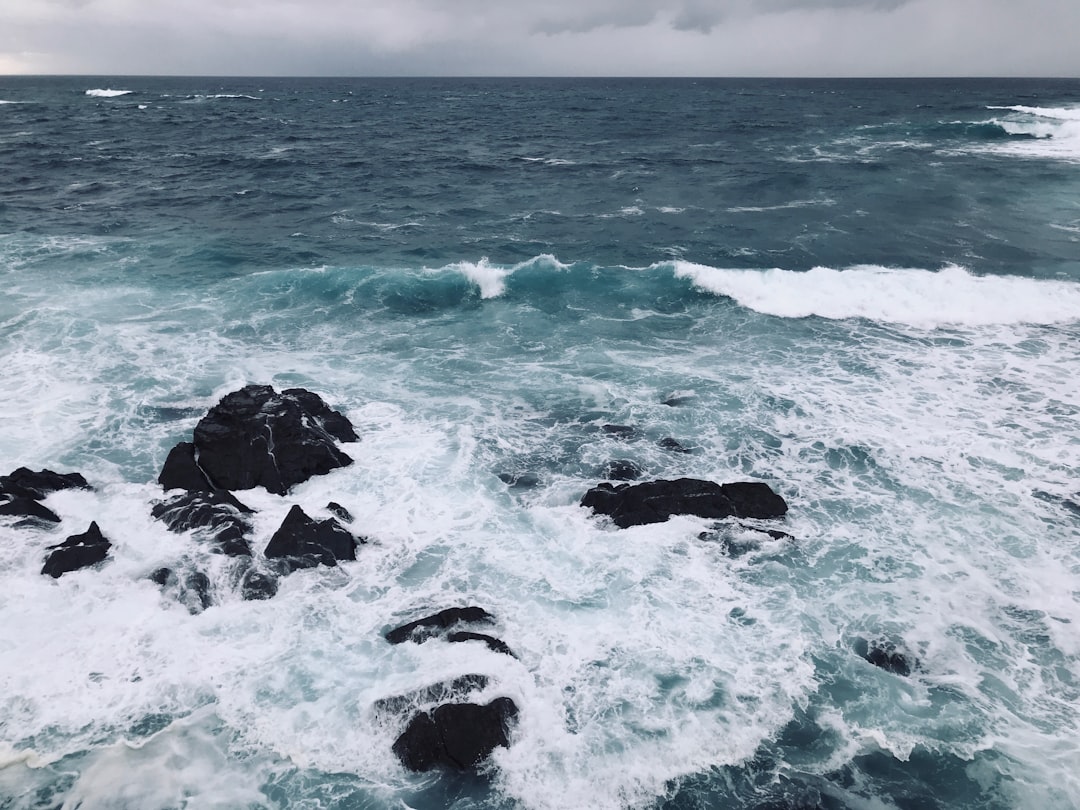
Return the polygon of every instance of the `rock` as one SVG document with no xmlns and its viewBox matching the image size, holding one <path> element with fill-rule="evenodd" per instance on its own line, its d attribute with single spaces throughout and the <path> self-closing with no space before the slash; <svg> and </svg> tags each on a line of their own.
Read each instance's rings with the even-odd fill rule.
<svg viewBox="0 0 1080 810">
<path fill-rule="evenodd" d="M 96 522 L 92 522 L 86 533 L 69 536 L 63 543 L 48 547 L 54 550 L 47 558 L 41 573 L 57 578 L 66 573 L 93 565 L 105 559 L 111 544 L 102 534 Z"/>
<path fill-rule="evenodd" d="M 710 518 L 723 518 L 730 517 L 768 519 L 782 517 L 787 511 L 787 504 L 767 484 L 759 482 L 743 482 L 720 485 L 710 481 L 684 478 L 675 480 L 660 480 L 638 484 L 624 484 L 614 485 L 604 482 L 589 490 L 582 499 L 581 505 L 608 516 L 621 528 L 662 522 L 674 515 L 693 515 Z"/>
<path fill-rule="evenodd" d="M 399 644 L 409 640 L 421 642 L 435 635 L 441 635 L 447 630 L 459 624 L 480 624 L 487 625 L 494 624 L 495 620 L 491 614 L 479 607 L 472 606 L 461 608 L 450 608 L 390 630 L 384 636 L 390 644 Z"/>
<path fill-rule="evenodd" d="M 642 475 L 643 471 L 641 467 L 632 461 L 626 460 L 615 460 L 608 463 L 605 467 L 603 473 L 604 477 L 610 480 L 621 481 L 629 481 L 636 480 Z"/>
<path fill-rule="evenodd" d="M 374 702 L 373 707 L 376 714 L 381 716 L 392 715 L 399 715 L 426 705 L 444 703 L 466 696 L 470 693 L 480 691 L 486 688 L 491 680 L 484 674 L 466 674 L 448 681 L 441 682 L 403 694 L 379 699 Z"/>
<path fill-rule="evenodd" d="M 355 560 L 356 538 L 339 524 L 334 518 L 318 521 L 311 518 L 298 506 L 294 505 L 279 528 L 272 537 L 264 552 L 267 558 L 287 558 L 292 569 L 313 567 L 322 564 L 333 567 L 340 560 Z"/>
<path fill-rule="evenodd" d="M 60 474 L 46 469 L 38 472 L 34 472 L 25 467 L 20 467 L 7 476 L 0 476 L 0 492 L 19 497 L 38 500 L 55 491 L 73 488 L 91 489 L 85 478 L 79 473 Z"/>
<path fill-rule="evenodd" d="M 693 452 L 693 451 L 685 446 L 677 440 L 671 437 L 667 437 L 660 440 L 657 444 L 660 448 L 674 453 L 689 454 Z"/>
<path fill-rule="evenodd" d="M 444 767 L 459 771 L 472 770 L 487 758 L 496 747 L 509 747 L 507 730 L 518 714 L 518 708 L 509 697 L 500 697 L 485 705 L 468 703 L 439 705 L 432 713 L 421 712 L 415 715 L 393 745 L 393 750 L 405 767 L 415 772 L 426 772 L 438 767 Z"/>
<path fill-rule="evenodd" d="M 695 393 L 690 392 L 674 392 L 663 400 L 661 404 L 671 407 L 680 407 L 691 403 L 697 398 Z"/>
<path fill-rule="evenodd" d="M 855 652 L 868 662 L 888 672 L 906 677 L 910 675 L 916 662 L 907 654 L 899 650 L 894 642 L 881 639 L 875 639 L 869 640 L 860 638 L 855 641 L 854 647 Z"/>
<path fill-rule="evenodd" d="M 171 581 L 175 580 L 175 575 L 172 569 L 165 567 L 161 567 L 152 572 L 149 576 L 149 580 L 162 587 L 167 586 Z"/>
<path fill-rule="evenodd" d="M 165 490 L 180 489 L 196 492 L 212 491 L 214 488 L 196 461 L 196 448 L 192 442 L 180 442 L 170 450 L 157 481 Z"/>
<path fill-rule="evenodd" d="M 246 601 L 267 600 L 273 598 L 278 590 L 278 580 L 271 574 L 253 567 L 246 572 L 241 582 L 241 591 L 242 599 Z"/>
<path fill-rule="evenodd" d="M 479 633 L 462 631 L 448 633 L 445 639 L 449 642 L 454 643 L 473 641 L 481 641 L 491 650 L 495 652 L 508 655 L 514 658 L 518 658 L 505 643 L 499 639 L 489 635 Z"/>
<path fill-rule="evenodd" d="M 178 601 L 187 607 L 191 615 L 197 615 L 213 604 L 211 593 L 211 583 L 209 578 L 205 573 L 196 570 L 190 572 L 181 580 L 175 571 L 167 567 L 161 567 L 150 574 L 149 579 L 174 595 Z"/>
<path fill-rule="evenodd" d="M 351 523 L 354 519 L 351 513 L 343 506 L 335 502 L 331 502 L 327 504 L 326 509 L 329 512 L 340 521 Z"/>
<path fill-rule="evenodd" d="M 499 479 L 513 489 L 531 489 L 537 487 L 540 483 L 540 479 L 537 474 L 529 472 L 523 472 L 519 473 L 497 473 Z"/>
<path fill-rule="evenodd" d="M 228 556 L 251 556 L 251 549 L 246 538 L 251 526 L 236 507 L 237 500 L 226 492 L 194 492 L 190 491 L 155 504 L 150 511 L 153 517 L 162 521 L 172 532 L 194 531 L 202 540 L 213 543 L 220 552 Z"/>
<path fill-rule="evenodd" d="M 215 487 L 231 490 L 240 490 L 263 486 L 270 492 L 283 495 L 294 485 L 352 463 L 352 459 L 337 447 L 334 441 L 356 441 L 357 437 L 346 417 L 331 409 L 316 395 L 303 389 L 288 389 L 279 394 L 271 386 L 249 385 L 222 398 L 195 427 L 194 436 L 198 465 Z"/>
<path fill-rule="evenodd" d="M 639 437 L 639 431 L 633 426 L 627 425 L 605 424 L 601 426 L 601 431 L 605 434 L 620 440 L 630 440 Z"/>
<path fill-rule="evenodd" d="M 21 521 L 16 525 L 31 525 L 45 523 L 59 523 L 60 519 L 56 514 L 37 501 L 27 497 L 16 496 L 0 505 L 0 515 L 27 518 L 27 520 Z"/>
</svg>

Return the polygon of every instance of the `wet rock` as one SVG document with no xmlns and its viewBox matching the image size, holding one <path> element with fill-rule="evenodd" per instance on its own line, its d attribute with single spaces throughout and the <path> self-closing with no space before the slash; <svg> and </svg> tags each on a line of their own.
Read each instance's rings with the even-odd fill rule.
<svg viewBox="0 0 1080 810">
<path fill-rule="evenodd" d="M 436 635 L 442 635 L 448 630 L 460 624 L 487 625 L 494 624 L 495 620 L 491 614 L 479 607 L 471 606 L 460 608 L 450 608 L 390 630 L 384 636 L 389 643 L 398 644 L 411 640 L 419 642 Z"/>
<path fill-rule="evenodd" d="M 531 489 L 537 487 L 540 483 L 540 479 L 537 474 L 529 472 L 523 472 L 519 473 L 498 473 L 498 478 L 512 489 Z"/>
<path fill-rule="evenodd" d="M 657 445 L 662 449 L 672 452 L 684 454 L 689 454 L 694 451 L 672 437 L 667 437 L 658 441 Z"/>
<path fill-rule="evenodd" d="M 287 559 L 290 569 L 314 567 L 321 564 L 333 567 L 341 560 L 355 560 L 357 539 L 333 518 L 317 521 L 308 516 L 299 506 L 294 505 L 277 531 L 273 535 L 264 552 L 268 559 Z"/>
<path fill-rule="evenodd" d="M 466 697 L 469 693 L 481 691 L 486 688 L 491 680 L 486 675 L 473 673 L 461 676 L 402 694 L 376 700 L 372 706 L 377 716 L 399 715 L 426 705 L 430 706 Z"/>
<path fill-rule="evenodd" d="M 351 513 L 343 506 L 335 502 L 331 502 L 326 505 L 326 510 L 332 514 L 336 518 L 340 521 L 348 523 L 351 523 L 354 519 Z"/>
<path fill-rule="evenodd" d="M 855 652 L 868 662 L 888 672 L 902 676 L 909 676 L 918 662 L 909 654 L 899 649 L 896 643 L 881 639 L 866 639 L 858 638 L 854 645 Z"/>
<path fill-rule="evenodd" d="M 605 424 L 600 427 L 603 433 L 616 439 L 627 441 L 636 438 L 640 435 L 638 430 L 633 426 L 627 425 Z"/>
<path fill-rule="evenodd" d="M 55 513 L 37 501 L 27 497 L 15 496 L 0 505 L 0 515 L 26 518 L 19 522 L 15 525 L 23 526 L 60 523 L 60 519 Z"/>
<path fill-rule="evenodd" d="M 443 767 L 458 771 L 472 771 L 487 758 L 496 747 L 509 747 L 508 728 L 517 718 L 518 708 L 509 697 L 500 697 L 485 705 L 468 703 L 440 705 L 430 713 L 422 712 L 415 715 L 393 745 L 393 750 L 405 767 L 415 772 L 424 772 Z"/>
<path fill-rule="evenodd" d="M 151 510 L 152 517 L 162 521 L 173 532 L 195 531 L 200 540 L 214 544 L 216 550 L 228 556 L 251 556 L 251 549 L 246 537 L 251 527 L 248 521 L 236 506 L 237 501 L 229 492 L 189 492 L 172 497 L 154 505 Z"/>
<path fill-rule="evenodd" d="M 632 461 L 626 460 L 615 460 L 608 463 L 604 468 L 603 475 L 606 479 L 617 481 L 628 481 L 637 480 L 643 473 L 642 468 Z"/>
<path fill-rule="evenodd" d="M 287 389 L 279 394 L 271 386 L 249 385 L 222 398 L 195 427 L 194 436 L 198 465 L 215 487 L 231 490 L 240 490 L 263 486 L 270 492 L 283 495 L 294 485 L 352 463 L 352 459 L 337 447 L 336 441 L 356 441 L 357 437 L 346 417 L 330 408 L 317 395 L 303 389 Z"/>
<path fill-rule="evenodd" d="M 675 480 L 660 480 L 638 484 L 624 484 L 614 485 L 604 482 L 589 490 L 582 499 L 581 505 L 593 509 L 596 513 L 610 516 L 613 522 L 621 528 L 662 522 L 674 515 L 692 515 L 710 518 L 724 518 L 728 517 L 769 519 L 782 517 L 787 511 L 787 503 L 764 482 L 741 482 L 720 485 L 710 481 L 683 478 Z"/>
<path fill-rule="evenodd" d="M 501 640 L 492 636 L 484 634 L 466 631 L 449 632 L 446 636 L 446 641 L 452 643 L 457 643 L 471 641 L 479 641 L 483 643 L 491 650 L 497 653 L 508 655 L 514 658 L 518 658 L 509 647 Z"/>
<path fill-rule="evenodd" d="M 51 547 L 52 553 L 48 555 L 41 573 L 57 578 L 66 573 L 96 564 L 106 559 L 111 544 L 102 534 L 96 522 L 92 522 L 85 533 L 69 536 L 64 542 Z"/>
<path fill-rule="evenodd" d="M 256 568 L 251 568 L 246 572 L 241 581 L 241 595 L 243 600 L 248 601 L 268 600 L 274 597 L 278 590 L 278 579 L 271 574 Z"/>
<path fill-rule="evenodd" d="M 662 404 L 671 407 L 680 407 L 692 403 L 696 398 L 695 394 L 688 392 L 675 392 L 662 400 Z"/>
<path fill-rule="evenodd" d="M 213 604 L 211 596 L 211 584 L 208 576 L 200 571 L 192 571 L 184 579 L 184 599 L 192 613 L 201 612 Z"/>
<path fill-rule="evenodd" d="M 172 569 L 165 567 L 161 567 L 152 572 L 148 578 L 157 585 L 164 587 L 176 579 L 175 574 Z"/>
<path fill-rule="evenodd" d="M 19 467 L 7 476 L 0 476 L 0 493 L 23 498 L 38 500 L 55 491 L 74 488 L 92 489 L 85 478 L 79 473 L 60 474 L 46 469 L 34 472 L 25 467 Z"/>
</svg>

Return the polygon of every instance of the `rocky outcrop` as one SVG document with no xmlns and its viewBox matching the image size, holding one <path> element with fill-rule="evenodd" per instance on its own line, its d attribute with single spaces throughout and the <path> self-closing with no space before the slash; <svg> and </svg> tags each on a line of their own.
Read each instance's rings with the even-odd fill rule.
<svg viewBox="0 0 1080 810">
<path fill-rule="evenodd" d="M 38 525 L 59 523 L 60 519 L 55 513 L 37 501 L 26 497 L 16 496 L 0 503 L 0 516 L 18 517 L 25 518 L 16 524 L 20 526 L 27 525 Z"/>
<path fill-rule="evenodd" d="M 303 389 L 288 389 L 278 394 L 271 386 L 249 385 L 225 396 L 197 425 L 194 431 L 194 444 L 198 467 L 215 489 L 242 490 L 260 486 L 282 496 L 294 485 L 352 463 L 352 459 L 337 447 L 336 442 L 354 442 L 358 439 L 347 418 L 332 409 L 317 395 Z"/>
<path fill-rule="evenodd" d="M 74 488 L 92 489 L 85 478 L 79 473 L 60 474 L 46 469 L 36 472 L 21 466 L 8 475 L 0 476 L 0 493 L 7 494 L 16 497 L 38 500 L 55 491 Z"/>
<path fill-rule="evenodd" d="M 390 644 L 399 644 L 409 640 L 421 642 L 434 636 L 444 635 L 447 631 L 460 625 L 492 625 L 496 621 L 492 615 L 480 607 L 471 606 L 459 608 L 450 608 L 390 630 L 384 636 Z"/>
<path fill-rule="evenodd" d="M 485 760 L 495 748 L 509 746 L 508 731 L 517 718 L 518 708 L 509 697 L 500 697 L 485 705 L 469 703 L 455 703 L 440 705 L 431 712 L 420 712 L 413 716 L 405 730 L 393 744 L 393 750 L 405 767 L 415 772 L 425 772 L 441 767 L 459 771 L 472 771 Z"/>
<path fill-rule="evenodd" d="M 581 505 L 593 509 L 596 513 L 610 516 L 613 522 L 621 528 L 662 522 L 674 515 L 692 515 L 709 518 L 725 518 L 729 517 L 767 519 L 782 517 L 787 511 L 787 503 L 764 482 L 741 482 L 720 485 L 706 480 L 682 478 L 675 480 L 660 480 L 636 484 L 623 484 L 615 485 L 605 482 L 589 490 L 582 499 Z"/>
<path fill-rule="evenodd" d="M 173 532 L 194 531 L 198 538 L 213 545 L 215 550 L 228 556 L 251 556 L 251 549 L 246 536 L 252 527 L 236 506 L 236 500 L 229 493 L 205 491 L 194 491 L 175 496 L 154 505 L 151 511 L 152 516 L 161 521 Z"/>
<path fill-rule="evenodd" d="M 356 559 L 355 553 L 358 539 L 344 528 L 333 518 L 318 521 L 311 518 L 299 506 L 294 505 L 279 528 L 272 537 L 264 552 L 266 557 L 272 559 L 284 559 L 290 569 L 308 568 L 322 564 L 333 567 L 339 561 Z"/>
<path fill-rule="evenodd" d="M 53 551 L 48 556 L 41 573 L 57 578 L 66 573 L 96 564 L 106 559 L 111 544 L 102 534 L 96 522 L 92 522 L 86 532 L 82 534 L 69 536 L 65 541 L 57 545 L 48 547 Z"/>
</svg>

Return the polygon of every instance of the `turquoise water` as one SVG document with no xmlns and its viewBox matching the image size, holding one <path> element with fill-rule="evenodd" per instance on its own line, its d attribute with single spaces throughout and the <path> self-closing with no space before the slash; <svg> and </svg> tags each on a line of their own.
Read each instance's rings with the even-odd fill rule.
<svg viewBox="0 0 1080 810">
<path fill-rule="evenodd" d="M 0 80 L 0 337 L 6 393 L 0 402 L 0 473 L 21 465 L 81 471 L 98 489 L 51 494 L 45 503 L 64 519 L 56 530 L 0 529 L 0 808 L 45 808 L 1070 808 L 1079 803 L 1080 609 L 1080 433 L 1080 83 L 1073 81 L 700 81 L 77 79 Z M 278 495 L 242 493 L 258 513 L 252 545 L 260 551 L 293 503 L 319 515 L 329 499 L 345 505 L 370 541 L 353 564 L 293 573 L 270 602 L 241 602 L 228 562 L 149 517 L 163 458 L 222 395 L 251 382 L 310 387 L 356 425 L 355 464 Z M 375 714 L 376 700 L 471 671 L 491 676 L 483 697 L 511 696 L 522 711 L 511 748 L 498 750 L 482 779 L 408 775 L 389 750 L 404 721 Z M 691 517 L 620 531 L 576 505 L 613 459 L 634 461 L 651 477 L 766 481 L 790 503 L 782 538 Z M 516 660 L 473 644 L 388 646 L 380 633 L 426 612 L 473 603 L 491 610 Z M 54 580 L 38 575 L 46 549 L 93 520 L 115 544 L 107 565 Z M 195 616 L 146 579 L 158 567 L 196 566 L 210 574 L 214 606 Z M 877 669 L 857 653 L 866 639 L 891 640 L 918 663 L 907 677 Z M 603 431 L 604 424 L 633 425 L 629 439 Z M 536 487 L 504 484 L 527 473 Z M 671 437 L 693 452 L 664 449 Z"/>
</svg>

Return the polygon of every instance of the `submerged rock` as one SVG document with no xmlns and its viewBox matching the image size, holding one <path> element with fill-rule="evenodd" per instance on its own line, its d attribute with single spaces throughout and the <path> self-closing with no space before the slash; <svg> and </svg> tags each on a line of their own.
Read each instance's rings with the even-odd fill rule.
<svg viewBox="0 0 1080 810">
<path fill-rule="evenodd" d="M 15 496 L 0 505 L 0 515 L 5 516 L 26 518 L 15 525 L 51 524 L 60 522 L 60 518 L 56 514 L 39 502 L 30 498 L 19 496 Z"/>
<path fill-rule="evenodd" d="M 523 490 L 536 488 L 540 483 L 540 479 L 537 474 L 530 472 L 517 472 L 513 473 L 497 473 L 498 478 L 512 489 Z"/>
<path fill-rule="evenodd" d="M 354 442 L 358 438 L 347 418 L 329 408 L 318 395 L 303 389 L 287 389 L 279 394 L 271 386 L 249 385 L 224 397 L 195 427 L 194 438 L 198 466 L 214 487 L 231 490 L 240 490 L 263 486 L 270 492 L 283 495 L 294 485 L 352 463 L 352 459 L 337 447 L 336 442 Z"/>
<path fill-rule="evenodd" d="M 251 526 L 236 506 L 239 502 L 227 492 L 190 491 L 155 504 L 152 508 L 151 515 L 161 521 L 173 532 L 195 531 L 203 540 L 215 544 L 217 550 L 228 556 L 251 556 L 251 549 L 246 538 Z"/>
<path fill-rule="evenodd" d="M 603 433 L 616 439 L 626 441 L 638 438 L 641 432 L 635 427 L 630 425 L 609 424 L 605 424 L 600 427 Z"/>
<path fill-rule="evenodd" d="M 868 662 L 888 672 L 902 676 L 909 676 L 917 664 L 916 659 L 900 649 L 896 643 L 881 639 L 866 639 L 860 638 L 855 640 L 854 646 L 855 652 Z"/>
<path fill-rule="evenodd" d="M 196 570 L 188 572 L 182 579 L 175 571 L 164 566 L 152 572 L 149 578 L 165 590 L 172 593 L 179 602 L 188 608 L 189 612 L 194 615 L 202 612 L 213 604 L 210 579 L 204 572 Z"/>
<path fill-rule="evenodd" d="M 672 437 L 665 437 L 657 442 L 657 446 L 670 452 L 685 454 L 690 454 L 694 451 Z"/>
<path fill-rule="evenodd" d="M 294 505 L 277 531 L 273 535 L 264 552 L 267 558 L 286 558 L 291 569 L 313 567 L 322 564 L 333 567 L 341 560 L 356 560 L 355 551 L 358 540 L 333 518 L 317 521 L 308 516 L 299 506 Z"/>
<path fill-rule="evenodd" d="M 0 476 L 0 493 L 23 498 L 38 500 L 55 491 L 74 488 L 92 489 L 85 478 L 79 473 L 60 474 L 46 469 L 34 472 L 25 467 L 19 467 L 7 476 Z"/>
<path fill-rule="evenodd" d="M 243 600 L 250 601 L 268 600 L 274 597 L 278 590 L 278 581 L 276 577 L 265 571 L 252 567 L 244 575 L 241 581 L 241 595 Z"/>
<path fill-rule="evenodd" d="M 351 523 L 354 519 L 351 513 L 343 506 L 335 502 L 329 502 L 325 509 L 341 522 Z"/>
<path fill-rule="evenodd" d="M 487 687 L 490 681 L 489 677 L 483 674 L 471 673 L 402 694 L 379 699 L 374 702 L 373 708 L 377 716 L 398 715 L 424 706 L 449 702 L 457 698 L 462 698 L 473 692 L 481 691 Z"/>
<path fill-rule="evenodd" d="M 49 548 L 54 550 L 48 556 L 41 573 L 57 578 L 66 573 L 96 564 L 106 559 L 111 544 L 102 534 L 96 522 L 92 522 L 85 533 L 70 536 L 63 542 Z"/>
<path fill-rule="evenodd" d="M 710 481 L 684 478 L 675 480 L 660 480 L 638 484 L 613 485 L 605 482 L 589 490 L 582 499 L 581 505 L 593 509 L 596 513 L 610 516 L 619 528 L 663 522 L 673 515 L 692 515 L 709 518 L 724 518 L 728 517 L 769 519 L 782 517 L 787 511 L 787 503 L 766 484 L 761 482 L 741 482 L 720 485 Z"/>
<path fill-rule="evenodd" d="M 406 768 L 418 772 L 425 772 L 441 767 L 459 771 L 473 770 L 487 758 L 495 748 L 509 746 L 508 729 L 517 718 L 518 708 L 509 697 L 500 697 L 485 705 L 468 703 L 440 705 L 430 713 L 420 712 L 411 719 L 405 730 L 394 743 L 392 749 Z"/>
<path fill-rule="evenodd" d="M 421 642 L 433 636 L 442 635 L 448 630 L 460 624 L 472 624 L 491 625 L 496 621 L 492 615 L 480 607 L 471 606 L 460 608 L 450 608 L 390 630 L 384 636 L 390 644 L 399 644 L 409 640 Z"/>
<path fill-rule="evenodd" d="M 626 460 L 614 460 L 606 464 L 603 471 L 603 476 L 609 480 L 620 481 L 629 481 L 636 480 L 643 474 L 643 470 L 639 465 L 632 461 Z"/>
<path fill-rule="evenodd" d="M 485 634 L 466 631 L 449 632 L 446 636 L 446 641 L 452 643 L 457 643 L 471 641 L 479 641 L 483 643 L 492 651 L 515 658 L 517 657 L 505 642 L 492 636 Z"/>
</svg>

